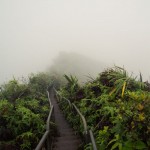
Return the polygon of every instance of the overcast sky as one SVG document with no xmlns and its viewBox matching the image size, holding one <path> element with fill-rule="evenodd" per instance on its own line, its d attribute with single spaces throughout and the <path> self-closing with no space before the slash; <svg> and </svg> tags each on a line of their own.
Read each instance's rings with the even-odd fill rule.
<svg viewBox="0 0 150 150">
<path fill-rule="evenodd" d="M 106 63 L 111 63 L 122 66 L 124 65 L 128 70 L 137 73 L 141 71 L 148 80 L 150 73 L 150 0 L 0 0 L 0 82 L 1 82 L 14 76 L 19 76 L 28 74 L 31 72 L 35 72 L 44 70 L 50 66 L 54 58 L 58 55 L 60 51 L 66 51 L 68 52 L 73 51 L 78 53 Z"/>
</svg>

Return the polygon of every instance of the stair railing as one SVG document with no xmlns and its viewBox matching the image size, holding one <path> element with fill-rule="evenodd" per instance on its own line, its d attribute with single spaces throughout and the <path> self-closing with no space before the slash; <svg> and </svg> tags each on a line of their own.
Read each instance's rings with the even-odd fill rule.
<svg viewBox="0 0 150 150">
<path fill-rule="evenodd" d="M 49 97 L 49 93 L 47 90 L 48 97 L 50 108 L 49 114 L 46 122 L 46 130 L 40 141 L 35 149 L 36 150 L 46 149 L 50 150 L 51 149 L 50 140 L 50 121 L 52 120 L 52 116 L 54 112 L 54 107 L 51 102 L 50 95 Z"/>
<path fill-rule="evenodd" d="M 92 130 L 88 130 L 87 123 L 85 118 L 75 104 L 70 102 L 70 100 L 66 99 L 68 98 L 63 97 L 59 94 L 55 88 L 54 87 L 55 94 L 56 92 L 56 97 L 57 97 L 59 102 L 61 103 L 63 99 L 68 102 L 68 103 L 71 108 L 72 105 L 80 117 L 82 121 L 84 129 L 84 132 L 86 144 L 89 144 L 91 141 L 93 149 L 93 150 L 97 150 L 97 148 L 94 136 Z"/>
<path fill-rule="evenodd" d="M 73 102 L 72 104 L 74 107 L 76 111 L 79 115 L 82 120 L 84 128 L 84 134 L 87 135 L 88 134 L 88 130 L 87 123 L 84 116 L 83 116 L 77 107 Z"/>
</svg>

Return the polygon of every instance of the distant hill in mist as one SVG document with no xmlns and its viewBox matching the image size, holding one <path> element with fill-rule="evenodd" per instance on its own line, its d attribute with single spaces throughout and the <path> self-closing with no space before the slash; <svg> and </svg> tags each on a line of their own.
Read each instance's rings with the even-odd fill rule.
<svg viewBox="0 0 150 150">
<path fill-rule="evenodd" d="M 60 52 L 60 53 L 56 59 L 54 60 L 53 64 L 50 68 L 50 72 L 62 75 L 66 74 L 68 75 L 72 75 L 76 76 L 79 80 L 80 82 L 84 82 L 88 80 L 89 78 L 86 76 L 94 77 L 98 75 L 106 66 L 104 63 L 93 60 L 85 56 L 75 53 Z"/>
</svg>

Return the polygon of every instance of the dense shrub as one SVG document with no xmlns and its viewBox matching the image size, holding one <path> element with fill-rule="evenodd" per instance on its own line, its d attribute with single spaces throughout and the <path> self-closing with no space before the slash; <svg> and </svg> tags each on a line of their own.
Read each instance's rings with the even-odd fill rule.
<svg viewBox="0 0 150 150">
<path fill-rule="evenodd" d="M 71 101 L 75 103 L 80 109 L 87 121 L 88 125 L 94 132 L 98 149 L 105 150 L 111 150 L 115 149 L 124 150 L 137 150 L 139 149 L 146 150 L 150 149 L 150 94 L 147 82 L 142 82 L 142 77 L 138 80 L 128 75 L 128 73 L 122 68 L 116 67 L 114 68 L 108 69 L 101 73 L 97 79 L 91 81 L 86 83 L 83 87 L 80 87 L 77 82 L 69 82 L 66 89 L 66 87 L 60 90 L 60 93 L 64 96 L 69 99 L 71 98 L 71 93 L 73 93 L 73 99 Z M 82 96 L 78 97 L 78 92 L 82 90 Z M 85 149 L 92 149 L 89 145 Z M 74 88 L 76 84 L 79 87 Z M 78 120 L 74 120 L 74 122 L 78 122 Z M 70 117 L 70 120 L 74 119 Z M 68 116 L 69 119 L 69 113 Z"/>
<path fill-rule="evenodd" d="M 49 104 L 46 91 L 51 81 L 49 75 L 42 73 L 39 74 L 30 76 L 29 79 L 28 83 L 19 82 L 18 80 L 14 79 L 3 85 L 2 84 L 0 95 L 0 150 L 6 149 L 17 150 L 15 149 L 20 149 L 31 150 L 35 148 L 42 136 L 45 131 L 45 124 L 49 111 Z"/>
</svg>

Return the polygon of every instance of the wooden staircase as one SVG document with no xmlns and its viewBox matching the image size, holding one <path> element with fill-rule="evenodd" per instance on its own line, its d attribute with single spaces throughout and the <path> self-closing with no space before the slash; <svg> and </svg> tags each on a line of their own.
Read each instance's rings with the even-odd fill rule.
<svg viewBox="0 0 150 150">
<path fill-rule="evenodd" d="M 38 144 L 35 149 L 36 150 L 84 150 L 83 145 L 91 143 L 93 150 L 97 150 L 97 148 L 96 144 L 92 130 L 89 130 L 85 118 L 75 104 L 70 102 L 69 100 L 65 98 L 60 96 L 56 90 L 52 86 L 48 88 L 52 90 L 47 91 L 50 108 L 49 114 L 46 123 L 46 130 Z M 82 141 L 80 137 L 76 135 L 74 131 L 68 123 L 65 118 L 63 114 L 60 109 L 56 99 L 54 95 L 54 93 L 56 94 L 59 99 L 67 101 L 69 106 L 77 113 L 80 118 L 79 125 L 83 124 L 83 132 L 84 142 Z M 54 121 L 57 127 L 57 132 L 55 137 L 54 139 L 51 135 L 50 137 L 50 121 L 53 121 L 51 120 L 56 120 Z"/>
<path fill-rule="evenodd" d="M 53 150 L 78 150 L 82 143 L 80 137 L 76 135 L 75 134 L 74 130 L 72 129 L 66 120 L 63 114 L 60 109 L 56 99 L 54 96 L 54 92 L 51 92 L 50 97 L 52 101 L 52 104 L 54 107 L 55 125 L 56 123 L 58 134 L 56 135 L 59 135 L 55 138 L 53 146 Z"/>
</svg>

